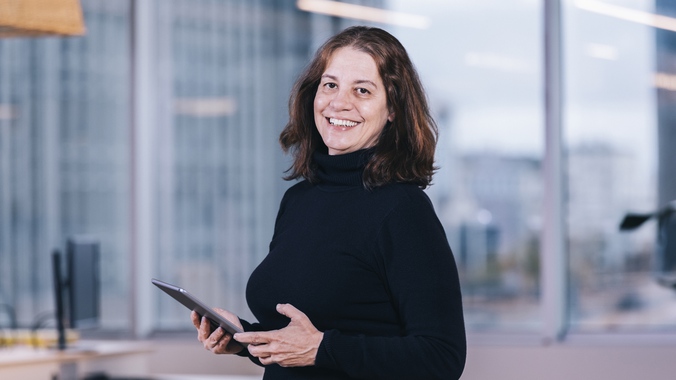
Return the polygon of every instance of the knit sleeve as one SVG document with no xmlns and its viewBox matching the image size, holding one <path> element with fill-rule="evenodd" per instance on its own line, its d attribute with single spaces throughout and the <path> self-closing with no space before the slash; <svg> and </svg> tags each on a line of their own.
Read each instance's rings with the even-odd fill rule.
<svg viewBox="0 0 676 380">
<path fill-rule="evenodd" d="M 252 331 L 262 331 L 260 324 L 256 323 L 251 323 L 243 319 L 239 318 L 240 323 L 242 324 L 243 330 L 247 332 Z M 250 359 L 253 363 L 259 366 L 263 366 L 259 359 L 250 354 L 247 348 L 244 348 L 243 350 L 236 354 L 237 356 L 246 357 Z"/>
<path fill-rule="evenodd" d="M 374 379 L 458 379 L 464 368 L 466 353 L 466 345 L 461 296 L 456 265 L 444 232 L 429 200 L 423 192 L 408 192 L 408 199 L 402 202 L 388 215 L 375 239 L 378 259 L 401 325 L 401 334 L 395 337 L 385 337 L 362 335 L 348 335 L 336 330 L 326 331 L 316 359 L 316 366 L 343 371 L 353 378 Z"/>
</svg>

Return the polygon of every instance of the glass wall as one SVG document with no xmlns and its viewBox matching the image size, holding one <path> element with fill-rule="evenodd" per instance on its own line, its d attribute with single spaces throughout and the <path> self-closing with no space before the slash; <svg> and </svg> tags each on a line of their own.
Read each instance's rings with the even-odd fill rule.
<svg viewBox="0 0 676 380">
<path fill-rule="evenodd" d="M 155 276 L 177 284 L 190 284 L 190 290 L 213 303 L 247 316 L 248 310 L 243 296 L 248 275 L 266 253 L 279 201 L 286 184 L 281 179 L 285 164 L 276 140 L 285 120 L 284 102 L 295 74 L 306 60 L 308 49 L 307 31 L 309 18 L 296 10 L 294 4 L 278 5 L 273 1 L 176 1 L 155 2 L 158 63 L 161 68 L 156 79 L 158 88 L 157 115 L 161 118 L 157 149 L 156 259 L 153 263 Z M 162 317 L 158 326 L 163 329 L 182 328 L 189 322 L 181 306 L 166 296 L 158 299 Z"/>
<path fill-rule="evenodd" d="M 657 282 L 656 257 L 657 218 L 651 218 L 635 229 L 621 231 L 619 227 L 626 213 L 652 213 L 676 198 L 676 187 L 663 185 L 673 180 L 674 119 L 665 117 L 674 106 L 673 87 L 668 87 L 668 79 L 674 76 L 673 56 L 676 19 L 667 19 L 665 24 L 643 23 L 654 13 L 674 17 L 676 9 L 671 1 L 573 1 L 565 10 L 565 68 L 566 82 L 565 144 L 567 192 L 567 239 L 570 270 L 570 316 L 573 330 L 589 332 L 616 331 L 655 331 L 673 327 L 675 291 Z"/>
<path fill-rule="evenodd" d="M 275 140 L 287 120 L 286 105 L 293 80 L 323 40 L 337 31 L 358 21 L 299 11 L 295 4 L 267 2 L 216 2 L 175 1 L 158 4 L 158 53 L 160 65 L 158 114 L 162 117 L 158 162 L 157 276 L 183 284 L 188 284 L 207 299 L 246 315 L 247 309 L 242 296 L 248 275 L 266 253 L 278 201 L 288 184 L 280 180 L 287 165 Z M 444 224 L 460 264 L 470 329 L 533 330 L 538 327 L 538 242 L 542 186 L 541 170 L 543 125 L 540 97 L 540 13 L 539 4 L 500 0 L 451 5 L 442 1 L 406 2 L 358 2 L 360 6 L 374 7 L 422 22 L 418 25 L 376 24 L 397 35 L 409 49 L 426 85 L 441 135 L 437 160 L 439 171 L 429 192 Z M 188 326 L 183 310 L 170 299 L 159 298 L 163 328 Z M 505 30 L 504 41 L 519 40 L 523 43 L 511 46 L 490 37 Z M 434 36 L 449 36 L 442 46 Z M 314 2 L 303 2 L 312 11 Z"/>
<path fill-rule="evenodd" d="M 54 325 L 51 260 L 52 249 L 65 249 L 66 238 L 75 235 L 90 235 L 101 242 L 102 326 L 108 328 L 129 328 L 128 282 L 129 264 L 130 154 L 129 146 L 130 132 L 130 1 L 86 0 L 82 6 L 87 23 L 87 36 L 72 38 L 20 38 L 0 39 L 0 303 L 15 309 L 19 324 L 25 327 L 37 323 Z"/>
<path fill-rule="evenodd" d="M 539 336 L 547 323 L 540 262 L 558 252 L 544 251 L 542 239 L 548 227 L 542 219 L 549 205 L 545 205 L 545 102 L 543 1 L 533 0 L 375 0 L 330 2 L 342 12 L 332 14 L 321 6 L 327 1 L 221 0 L 176 0 L 148 1 L 151 16 L 137 19 L 139 2 L 83 0 L 87 33 L 83 38 L 0 39 L 0 303 L 15 308 L 21 325 L 28 325 L 53 308 L 49 254 L 53 248 L 62 248 L 68 235 L 96 235 L 103 244 L 103 328 L 130 331 L 146 315 L 133 311 L 143 304 L 158 318 L 154 330 L 190 330 L 186 310 L 154 289 L 134 298 L 129 284 L 150 287 L 150 276 L 184 285 L 208 302 L 250 317 L 243 295 L 249 274 L 266 254 L 279 201 L 289 182 L 281 180 L 290 163 L 276 139 L 287 120 L 287 99 L 298 74 L 324 39 L 351 24 L 369 24 L 389 30 L 406 46 L 422 78 L 440 131 L 435 182 L 427 191 L 446 230 L 460 270 L 467 326 L 470 333 L 503 332 Z M 663 331 L 673 315 L 674 292 L 657 282 L 655 270 L 657 222 L 654 217 L 632 231 L 619 231 L 619 225 L 626 212 L 652 212 L 676 198 L 673 171 L 675 52 L 675 7 L 665 0 L 562 0 L 563 162 L 564 225 L 566 274 L 564 306 L 572 332 Z M 149 228 L 138 228 L 138 208 L 150 211 Z M 138 81 L 142 80 L 151 102 L 138 102 Z M 642 22 L 655 12 L 665 16 L 658 26 Z M 138 181 L 139 166 L 150 167 L 148 177 Z M 138 131 L 151 131 L 152 139 L 136 140 Z M 146 45 L 138 45 L 140 31 L 149 32 Z M 151 116 L 148 123 L 137 122 L 139 112 Z M 148 203 L 140 204 L 140 191 L 150 196 Z M 150 262 L 148 269 L 139 268 L 138 262 Z M 147 65 L 149 74 L 132 65 Z"/>
<path fill-rule="evenodd" d="M 542 97 L 542 42 L 541 5 L 538 1 L 496 0 L 447 2 L 432 0 L 411 2 L 402 0 L 388 3 L 393 11 L 424 17 L 429 22 L 425 28 L 397 27 L 391 29 L 409 51 L 426 87 L 440 131 L 437 158 L 438 171 L 428 192 L 443 223 L 460 269 L 467 326 L 470 331 L 536 331 L 541 324 L 539 310 L 539 265 L 543 180 L 544 126 Z"/>
</svg>

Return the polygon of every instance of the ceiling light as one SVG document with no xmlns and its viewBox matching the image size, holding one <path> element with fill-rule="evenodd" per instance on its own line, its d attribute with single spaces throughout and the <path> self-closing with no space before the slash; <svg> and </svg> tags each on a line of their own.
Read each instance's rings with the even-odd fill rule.
<svg viewBox="0 0 676 380">
<path fill-rule="evenodd" d="M 533 70 L 533 66 L 528 61 L 514 57 L 499 54 L 490 52 L 476 52 L 472 51 L 465 54 L 464 58 L 464 62 L 466 66 L 486 68 L 489 69 L 493 69 L 506 72 L 529 72 Z"/>
<path fill-rule="evenodd" d="M 655 73 L 654 82 L 655 87 L 666 90 L 672 91 L 676 91 L 676 75 L 664 73 Z"/>
<path fill-rule="evenodd" d="M 423 16 L 400 12 L 391 11 L 372 7 L 345 3 L 337 1 L 321 0 L 297 0 L 297 7 L 304 11 L 351 19 L 415 28 L 420 29 L 425 29 L 429 28 L 430 22 L 428 18 Z"/>
<path fill-rule="evenodd" d="M 85 30 L 81 6 L 79 0 L 0 0 L 0 37 L 28 37 L 58 35 L 83 35 Z"/>
<path fill-rule="evenodd" d="M 10 104 L 4 104 L 0 103 L 0 120 L 10 120 L 17 119 L 18 117 L 18 113 L 16 107 Z"/>
<path fill-rule="evenodd" d="M 616 47 L 609 45 L 594 43 L 587 43 L 585 46 L 585 50 L 587 55 L 594 58 L 606 60 L 617 60 L 619 56 L 618 50 Z"/>
<path fill-rule="evenodd" d="M 595 0 L 575 0 L 574 3 L 576 7 L 584 10 L 609 16 L 665 30 L 676 31 L 676 18 L 656 14 L 610 4 Z"/>
<path fill-rule="evenodd" d="M 175 114 L 198 117 L 216 117 L 229 116 L 235 114 L 237 110 L 237 103 L 234 99 L 227 97 L 218 97 L 214 98 L 180 98 L 175 100 L 174 105 Z"/>
</svg>

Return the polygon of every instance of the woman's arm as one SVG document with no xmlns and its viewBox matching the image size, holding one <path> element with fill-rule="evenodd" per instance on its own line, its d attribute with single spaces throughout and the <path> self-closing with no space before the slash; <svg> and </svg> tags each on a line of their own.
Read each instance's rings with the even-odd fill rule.
<svg viewBox="0 0 676 380">
<path fill-rule="evenodd" d="M 466 345 L 461 296 L 457 269 L 443 229 L 426 195 L 421 192 L 409 192 L 410 199 L 400 203 L 387 218 L 376 238 L 377 242 L 378 259 L 402 328 L 399 337 L 377 337 L 365 335 L 348 335 L 336 330 L 326 330 L 316 358 L 316 366 L 340 370 L 355 378 L 372 379 L 422 378 L 427 379 L 458 379 L 463 372 L 466 354 Z"/>
</svg>

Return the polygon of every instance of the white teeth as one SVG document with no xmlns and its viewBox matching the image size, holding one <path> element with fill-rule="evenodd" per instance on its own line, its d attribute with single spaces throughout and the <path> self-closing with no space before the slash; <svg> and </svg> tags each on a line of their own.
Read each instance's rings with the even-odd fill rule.
<svg viewBox="0 0 676 380">
<path fill-rule="evenodd" d="M 333 125 L 351 127 L 355 126 L 359 123 L 353 121 L 337 119 L 333 118 L 329 118 L 329 122 Z"/>
</svg>

